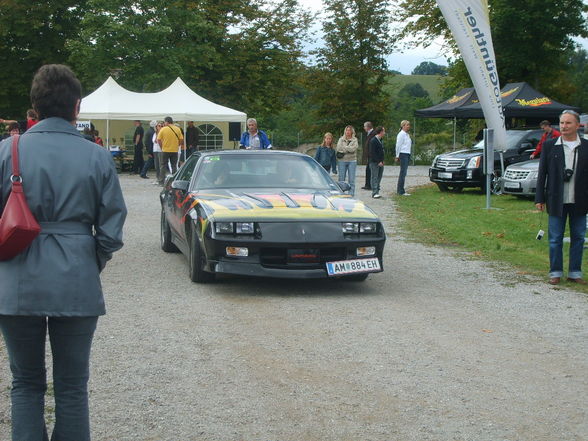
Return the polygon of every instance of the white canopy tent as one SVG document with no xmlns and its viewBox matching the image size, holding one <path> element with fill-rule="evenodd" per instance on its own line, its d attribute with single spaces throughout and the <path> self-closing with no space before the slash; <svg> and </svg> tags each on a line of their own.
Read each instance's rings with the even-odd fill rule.
<svg viewBox="0 0 588 441">
<path fill-rule="evenodd" d="M 106 120 L 107 146 L 109 138 L 109 120 L 160 120 L 169 115 L 176 121 L 184 121 L 184 130 L 187 121 L 220 122 L 245 122 L 247 117 L 245 113 L 216 104 L 203 98 L 190 89 L 179 77 L 167 88 L 159 92 L 153 93 L 142 93 L 132 92 L 123 88 L 110 76 L 101 86 L 81 101 L 80 113 L 78 117 L 81 120 L 90 120 L 95 119 Z"/>
</svg>

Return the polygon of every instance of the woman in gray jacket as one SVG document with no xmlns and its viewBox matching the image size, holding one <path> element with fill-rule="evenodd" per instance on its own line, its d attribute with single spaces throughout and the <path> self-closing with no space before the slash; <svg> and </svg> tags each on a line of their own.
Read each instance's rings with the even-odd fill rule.
<svg viewBox="0 0 588 441">
<path fill-rule="evenodd" d="M 75 127 L 81 98 L 81 85 L 71 70 L 64 65 L 47 65 L 40 68 L 33 79 L 31 97 L 33 108 L 38 112 L 40 121 L 20 137 L 18 148 L 23 185 L 28 204 L 43 231 L 26 250 L 11 260 L 0 262 L 0 329 L 5 339 L 13 379 L 11 395 L 12 403 L 12 440 L 17 441 L 40 441 L 48 439 L 44 415 L 44 402 L 47 385 L 45 365 L 45 340 L 48 332 L 52 352 L 55 407 L 55 423 L 51 439 L 62 441 L 90 441 L 87 387 L 91 344 L 98 317 L 106 313 L 99 274 L 114 252 L 122 247 L 122 228 L 127 213 L 114 164 L 109 152 L 80 136 Z M 0 214 L 10 193 L 11 157 L 10 138 L 0 143 Z"/>
</svg>

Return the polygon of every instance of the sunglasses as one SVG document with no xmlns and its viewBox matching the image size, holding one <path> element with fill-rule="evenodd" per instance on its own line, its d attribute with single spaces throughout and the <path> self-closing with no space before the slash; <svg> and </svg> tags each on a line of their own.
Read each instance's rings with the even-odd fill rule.
<svg viewBox="0 0 588 441">
<path fill-rule="evenodd" d="M 570 109 L 565 109 L 567 110 L 562 111 L 561 115 L 568 114 L 570 114 L 574 116 L 578 123 L 579 121 L 580 123 L 580 117 L 579 113 L 575 111 Z"/>
</svg>

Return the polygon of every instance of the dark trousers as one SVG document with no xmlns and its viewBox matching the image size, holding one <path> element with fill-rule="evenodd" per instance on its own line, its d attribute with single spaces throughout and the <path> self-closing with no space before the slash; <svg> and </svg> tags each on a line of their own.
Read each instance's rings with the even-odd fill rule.
<svg viewBox="0 0 588 441">
<path fill-rule="evenodd" d="M 378 194 L 380 190 L 380 184 L 382 179 L 384 167 L 382 166 L 378 166 L 378 163 L 371 162 L 368 164 L 371 170 L 370 171 L 371 180 L 370 184 L 372 192 L 372 196 Z"/>
<path fill-rule="evenodd" d="M 143 145 L 141 144 L 136 144 L 134 150 L 133 168 L 132 172 L 137 173 L 141 173 L 142 170 L 144 165 L 143 150 Z"/>
<path fill-rule="evenodd" d="M 154 166 L 154 155 L 149 155 L 148 159 L 145 163 L 141 171 L 141 176 L 146 176 L 147 171 Z"/>
<path fill-rule="evenodd" d="M 168 162 L 171 166 L 171 171 L 173 175 L 177 170 L 178 156 L 178 152 L 162 152 L 160 155 L 161 160 L 160 167 L 160 183 L 163 184 L 165 178 L 169 172 Z"/>
<path fill-rule="evenodd" d="M 5 340 L 13 378 L 11 395 L 12 405 L 12 441 L 49 441 L 44 417 L 45 397 L 47 386 L 45 360 L 45 343 L 48 330 L 53 360 L 53 376 L 55 407 L 55 423 L 51 441 L 90 441 L 90 435 L 87 384 L 89 377 L 89 362 L 92 340 L 98 317 L 62 317 L 0 316 L 0 328 Z"/>
<path fill-rule="evenodd" d="M 405 180 L 410 159 L 410 153 L 400 153 L 399 155 L 400 169 L 397 186 L 397 193 L 401 195 L 405 193 L 404 184 L 405 186 Z"/>
<path fill-rule="evenodd" d="M 370 163 L 368 160 L 368 162 L 366 165 L 366 172 L 365 187 L 366 189 L 370 189 L 371 187 L 371 172 Z"/>
</svg>

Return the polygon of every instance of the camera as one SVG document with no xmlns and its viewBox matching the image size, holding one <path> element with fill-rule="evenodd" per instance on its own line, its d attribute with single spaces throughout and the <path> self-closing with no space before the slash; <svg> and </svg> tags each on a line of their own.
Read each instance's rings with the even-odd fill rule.
<svg viewBox="0 0 588 441">
<path fill-rule="evenodd" d="M 544 231 L 541 229 L 540 229 L 537 234 L 536 238 L 537 240 L 541 240 L 542 239 L 544 235 Z"/>
<path fill-rule="evenodd" d="M 571 179 L 574 173 L 574 170 L 572 169 L 565 169 L 563 178 L 564 182 L 569 182 Z"/>
</svg>

